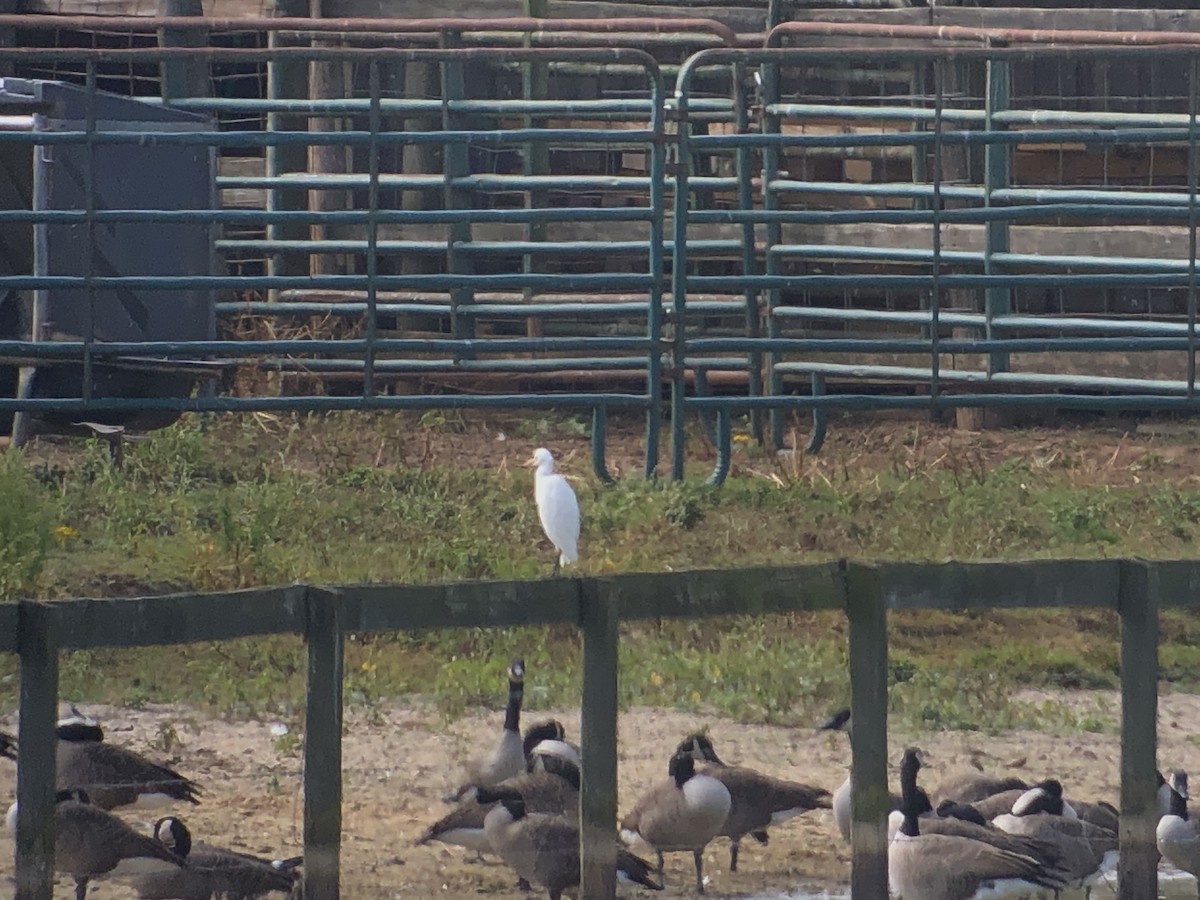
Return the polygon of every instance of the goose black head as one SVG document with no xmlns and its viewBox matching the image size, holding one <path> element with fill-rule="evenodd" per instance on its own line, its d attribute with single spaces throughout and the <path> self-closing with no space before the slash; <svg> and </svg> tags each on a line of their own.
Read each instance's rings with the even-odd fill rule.
<svg viewBox="0 0 1200 900">
<path fill-rule="evenodd" d="M 1012 814 L 1016 816 L 1033 815 L 1039 813 L 1048 813 L 1054 815 L 1065 815 L 1066 806 L 1063 796 L 1063 785 L 1056 779 L 1047 779 L 1039 783 L 1022 795 L 1014 804 L 1012 808 Z"/>
<path fill-rule="evenodd" d="M 525 672 L 525 666 L 523 658 L 515 658 L 510 663 L 507 669 L 508 678 L 511 683 L 518 684 L 522 684 Z"/>
<path fill-rule="evenodd" d="M 817 730 L 840 731 L 846 729 L 850 720 L 851 712 L 849 708 L 844 708 L 837 711 L 823 724 Z"/>
<path fill-rule="evenodd" d="M 483 804 L 498 803 L 504 807 L 514 821 L 521 819 L 526 816 L 526 807 L 524 799 L 519 792 L 511 790 L 496 790 L 485 788 L 476 788 L 476 798 L 478 803 Z"/>
<path fill-rule="evenodd" d="M 1188 786 L 1188 777 L 1186 772 L 1182 770 L 1175 770 L 1170 777 L 1170 785 L 1173 791 L 1178 794 L 1185 800 L 1189 799 Z"/>
<path fill-rule="evenodd" d="M 187 858 L 190 853 L 192 845 L 192 838 L 189 830 L 183 821 L 173 816 L 161 818 L 155 823 L 153 831 L 154 837 L 181 858 Z"/>
<path fill-rule="evenodd" d="M 553 740 L 561 741 L 565 739 L 565 729 L 561 722 L 555 719 L 549 719 L 535 724 L 526 729 L 523 739 L 523 748 L 524 754 L 528 758 L 539 742 Z"/>
<path fill-rule="evenodd" d="M 668 771 L 670 777 L 674 780 L 677 787 L 682 788 L 684 784 L 695 775 L 695 761 L 692 756 L 686 753 L 676 753 L 669 762 Z"/>
<path fill-rule="evenodd" d="M 69 789 L 63 789 L 56 791 L 55 802 L 57 804 L 65 802 L 75 802 L 83 804 L 91 804 L 91 799 L 87 791 L 81 788 L 73 788 Z"/>
<path fill-rule="evenodd" d="M 987 826 L 987 821 L 980 812 L 968 804 L 961 804 L 951 799 L 945 799 L 938 806 L 936 812 L 940 818 L 954 818 L 959 819 L 983 826 Z"/>
<path fill-rule="evenodd" d="M 708 735 L 702 732 L 695 732 L 684 739 L 676 749 L 676 753 L 686 753 L 696 760 L 711 762 L 719 765 L 723 765 L 715 750 L 712 742 Z"/>
</svg>

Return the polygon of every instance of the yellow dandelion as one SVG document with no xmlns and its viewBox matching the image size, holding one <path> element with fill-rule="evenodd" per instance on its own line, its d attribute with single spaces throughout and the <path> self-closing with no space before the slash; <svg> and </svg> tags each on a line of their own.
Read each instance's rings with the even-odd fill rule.
<svg viewBox="0 0 1200 900">
<path fill-rule="evenodd" d="M 711 676 L 714 680 L 721 678 L 722 671 L 718 665 L 712 664 L 710 667 L 710 672 Z"/>
<path fill-rule="evenodd" d="M 652 686 L 656 687 L 660 687 L 663 682 L 662 676 L 655 671 L 652 671 L 649 676 L 649 681 Z"/>
<path fill-rule="evenodd" d="M 736 434 L 732 436 L 732 441 L 737 444 L 746 444 L 750 443 L 752 439 L 750 435 L 746 434 Z"/>
<path fill-rule="evenodd" d="M 371 673 L 375 672 L 377 668 L 377 664 L 369 660 L 365 660 L 361 666 L 362 671 L 366 673 Z"/>
<path fill-rule="evenodd" d="M 68 525 L 64 524 L 58 526 L 53 530 L 53 534 L 57 540 L 61 543 L 78 538 L 80 534 L 78 530 Z"/>
<path fill-rule="evenodd" d="M 701 696 L 698 691 L 693 691 L 690 696 L 693 704 L 699 703 Z"/>
</svg>

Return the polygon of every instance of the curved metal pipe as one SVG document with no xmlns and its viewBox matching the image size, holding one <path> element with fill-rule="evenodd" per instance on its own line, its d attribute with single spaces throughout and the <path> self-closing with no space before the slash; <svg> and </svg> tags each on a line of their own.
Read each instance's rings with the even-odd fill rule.
<svg viewBox="0 0 1200 900">
<path fill-rule="evenodd" d="M 805 448 L 805 452 L 814 454 L 819 453 L 825 440 L 827 429 L 827 412 L 825 406 L 815 405 L 812 409 L 812 430 Z M 820 397 L 825 395 L 826 382 L 824 376 L 819 373 L 813 373 L 811 377 L 811 396 Z"/>
<path fill-rule="evenodd" d="M 606 485 L 614 485 L 617 481 L 608 470 L 605 460 L 607 414 L 606 407 L 598 405 L 592 409 L 591 449 L 593 470 L 599 480 Z"/>
<path fill-rule="evenodd" d="M 731 465 L 732 448 L 731 433 L 731 416 L 728 407 L 722 407 L 717 410 L 716 415 L 717 420 L 715 445 L 716 449 L 716 460 L 713 470 L 705 482 L 710 485 L 720 486 L 727 478 Z"/>
</svg>

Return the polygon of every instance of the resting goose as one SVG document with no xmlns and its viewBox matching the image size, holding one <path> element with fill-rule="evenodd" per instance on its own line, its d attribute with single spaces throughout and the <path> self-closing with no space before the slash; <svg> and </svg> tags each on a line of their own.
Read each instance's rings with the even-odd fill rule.
<svg viewBox="0 0 1200 900">
<path fill-rule="evenodd" d="M 57 728 L 56 759 L 58 787 L 62 790 L 80 789 L 86 791 L 95 806 L 108 810 L 120 808 L 157 809 L 179 802 L 198 804 L 200 792 L 196 784 L 172 769 L 152 762 L 134 751 L 104 741 L 104 730 L 95 722 L 74 718 L 59 724 Z"/>
<path fill-rule="evenodd" d="M 621 823 L 621 837 L 628 844 L 638 837 L 655 850 L 657 858 L 657 870 L 662 881 L 664 865 L 663 852 L 691 850 L 694 859 L 697 893 L 704 893 L 702 852 L 705 846 L 721 832 L 733 804 L 727 787 L 714 777 L 696 772 L 694 759 L 689 754 L 677 753 L 671 759 L 668 768 L 668 779 L 653 786 L 640 798 Z"/>
<path fill-rule="evenodd" d="M 492 786 L 507 778 L 516 776 L 525 771 L 526 763 L 523 740 L 520 731 L 520 716 L 523 698 L 524 660 L 519 658 L 513 660 L 507 668 L 508 684 L 508 696 L 503 727 L 498 741 L 488 754 L 470 761 L 466 766 L 464 782 L 453 792 L 444 799 L 448 802 L 457 802 L 474 787 Z"/>
<path fill-rule="evenodd" d="M 479 803 L 491 805 L 485 820 L 485 831 L 492 848 L 525 881 L 545 887 L 550 900 L 558 900 L 565 893 L 576 893 L 580 880 L 579 831 L 577 825 L 561 816 L 544 813 L 529 812 L 521 794 L 511 789 L 495 788 L 481 788 L 477 791 Z M 662 885 L 650 877 L 650 865 L 624 848 L 617 847 L 617 873 L 619 878 L 655 890 L 662 890 Z"/>
<path fill-rule="evenodd" d="M 1065 883 L 1064 873 L 1034 857 L 957 834 L 927 833 L 923 830 L 931 820 L 920 818 L 920 803 L 916 781 L 920 764 L 920 750 L 908 748 L 901 763 L 901 823 L 888 848 L 889 887 L 899 900 L 976 900 L 1024 897 L 1042 890 L 1059 890 Z"/>
<path fill-rule="evenodd" d="M 830 792 L 822 788 L 773 777 L 746 767 L 726 765 L 716 754 L 711 739 L 704 733 L 694 733 L 682 741 L 675 753 L 689 754 L 694 760 L 711 763 L 700 768 L 700 773 L 717 779 L 728 789 L 731 799 L 731 808 L 719 835 L 731 837 L 730 872 L 737 871 L 740 840 L 748 834 L 764 845 L 768 840 L 767 828 L 814 809 L 831 807 Z"/>
<path fill-rule="evenodd" d="M 177 870 L 185 864 L 184 859 L 153 838 L 139 833 L 113 814 L 91 803 L 86 791 L 76 789 L 57 792 L 55 814 L 56 838 L 54 864 L 57 871 L 70 875 L 75 880 L 75 900 L 85 900 L 90 880 L 102 877 L 125 877 Z M 18 808 L 15 802 L 9 809 L 6 819 L 8 827 L 15 833 Z"/>
<path fill-rule="evenodd" d="M 1027 835 L 1055 843 L 1070 874 L 1070 885 L 1082 889 L 1090 898 L 1092 889 L 1117 863 L 1118 838 L 1116 833 L 1079 819 L 1072 806 L 1063 799 L 1063 790 L 1060 782 L 1050 778 L 1027 792 L 1013 807 L 1013 813 L 999 816 L 992 821 L 995 827 L 1013 834 Z"/>
<path fill-rule="evenodd" d="M 273 861 L 232 850 L 194 843 L 186 825 L 175 816 L 158 819 L 154 826 L 154 837 L 187 861 L 181 868 L 139 876 L 131 880 L 140 900 L 207 900 L 214 895 L 234 900 L 249 900 L 277 892 L 291 895 L 299 880 L 298 868 L 304 862 L 302 857 Z"/>
<path fill-rule="evenodd" d="M 1031 786 L 1021 778 L 1013 776 L 993 776 L 975 773 L 964 773 L 947 779 L 940 784 L 933 794 L 939 803 L 950 800 L 960 804 L 972 804 L 994 795 L 1013 790 L 1026 791 Z"/>
</svg>

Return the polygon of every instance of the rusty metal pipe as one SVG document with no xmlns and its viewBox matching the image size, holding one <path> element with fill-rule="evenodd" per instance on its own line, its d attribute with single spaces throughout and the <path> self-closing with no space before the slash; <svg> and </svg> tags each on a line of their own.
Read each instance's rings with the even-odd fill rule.
<svg viewBox="0 0 1200 900">
<path fill-rule="evenodd" d="M 151 34 L 162 28 L 206 30 L 212 32 L 264 31 L 306 33 L 382 33 L 394 35 L 452 32 L 510 32 L 527 33 L 571 31 L 601 33 L 623 32 L 642 35 L 674 35 L 688 31 L 713 35 L 727 46 L 735 46 L 739 38 L 730 27 L 715 20 L 702 18 L 630 17 L 598 19 L 485 18 L 481 19 L 461 18 L 400 19 L 368 18 L 319 19 L 284 17 L 229 18 L 136 16 L 56 16 L 14 14 L 0 16 L 0 28 L 92 30 L 98 28 Z"/>
<path fill-rule="evenodd" d="M 1002 44 L 1053 44 L 1131 46 L 1168 46 L 1191 47 L 1200 46 L 1200 32 L 1185 32 L 1145 31 L 1127 32 L 1088 30 L 1012 29 L 986 27 L 840 23 L 830 22 L 793 22 L 780 23 L 768 33 L 764 46 L 775 47 L 784 35 L 803 36 L 881 38 Z"/>
</svg>

